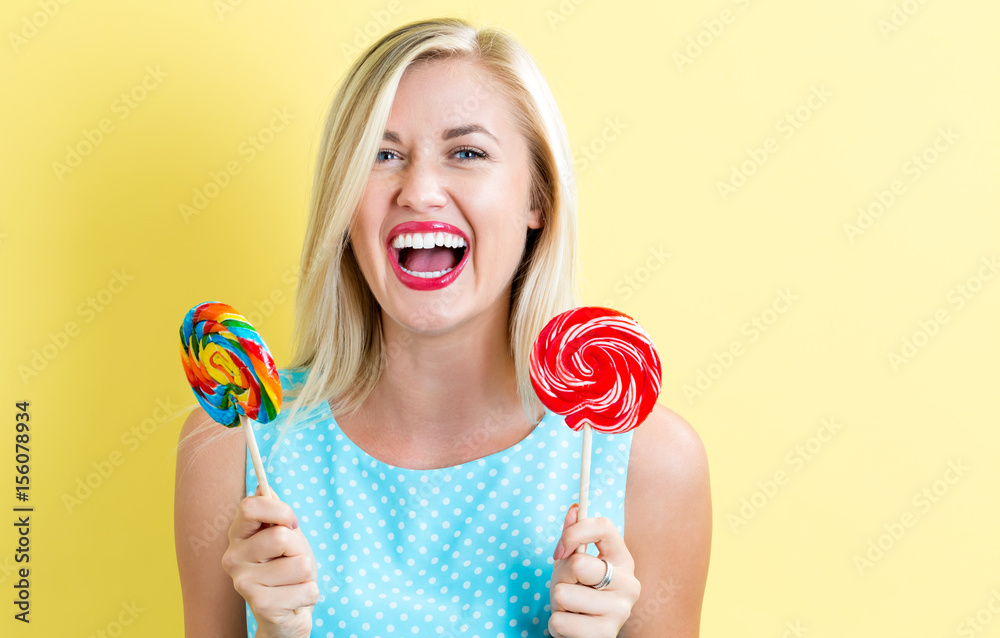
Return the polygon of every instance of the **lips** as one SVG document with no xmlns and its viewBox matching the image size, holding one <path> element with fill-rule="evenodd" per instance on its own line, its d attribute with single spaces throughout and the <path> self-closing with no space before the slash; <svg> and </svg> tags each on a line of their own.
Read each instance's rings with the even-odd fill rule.
<svg viewBox="0 0 1000 638">
<path fill-rule="evenodd" d="M 453 282 L 464 268 L 468 260 L 470 250 L 468 237 L 455 226 L 443 222 L 430 221 L 426 222 L 405 222 L 394 227 L 390 232 L 386 242 L 387 255 L 394 272 L 402 283 L 412 289 L 425 291 L 442 288 Z"/>
</svg>

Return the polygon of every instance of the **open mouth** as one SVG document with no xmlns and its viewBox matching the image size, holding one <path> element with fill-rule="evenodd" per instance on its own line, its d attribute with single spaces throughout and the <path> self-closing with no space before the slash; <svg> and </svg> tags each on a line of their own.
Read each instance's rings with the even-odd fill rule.
<svg viewBox="0 0 1000 638">
<path fill-rule="evenodd" d="M 467 260 L 469 249 L 468 240 L 456 227 L 441 222 L 408 222 L 395 227 L 390 234 L 387 247 L 390 260 L 397 275 L 404 284 L 412 288 L 424 290 L 439 288 L 449 284 L 457 277 Z"/>
<path fill-rule="evenodd" d="M 423 278 L 436 278 L 448 273 L 460 262 L 467 249 L 466 241 L 462 237 L 448 233 L 439 232 L 435 233 L 407 233 L 396 236 L 391 245 L 396 251 L 397 260 L 402 270 L 408 274 Z"/>
</svg>

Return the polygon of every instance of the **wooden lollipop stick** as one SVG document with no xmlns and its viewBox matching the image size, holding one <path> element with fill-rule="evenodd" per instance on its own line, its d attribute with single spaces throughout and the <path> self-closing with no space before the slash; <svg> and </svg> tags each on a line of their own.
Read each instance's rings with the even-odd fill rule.
<svg viewBox="0 0 1000 638">
<path fill-rule="evenodd" d="M 246 416 L 241 414 L 240 418 L 242 429 L 244 430 L 246 441 L 251 457 L 258 483 L 260 485 L 265 496 L 272 498 L 276 498 L 276 496 L 269 486 L 259 453 L 253 429 L 251 425 L 252 421 Z"/>
<path fill-rule="evenodd" d="M 587 518 L 588 501 L 591 464 L 592 430 L 591 424 L 587 421 L 583 421 L 583 435 L 581 461 L 580 484 L 580 490 L 578 512 L 578 520 L 582 520 Z M 582 544 L 576 549 L 576 553 L 585 553 L 587 548 L 587 544 Z"/>
<path fill-rule="evenodd" d="M 264 495 L 270 498 L 278 498 L 269 486 L 259 453 L 258 448 L 253 430 L 251 426 L 252 421 L 244 415 L 240 415 L 241 426 L 244 430 L 247 444 L 258 482 L 262 489 Z M 293 614 L 302 614 L 303 608 L 297 608 L 293 610 Z"/>
</svg>

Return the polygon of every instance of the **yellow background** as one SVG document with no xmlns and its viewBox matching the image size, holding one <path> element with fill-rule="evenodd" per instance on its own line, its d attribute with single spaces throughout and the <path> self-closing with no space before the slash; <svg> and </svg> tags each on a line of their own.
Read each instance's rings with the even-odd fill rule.
<svg viewBox="0 0 1000 638">
<path fill-rule="evenodd" d="M 712 562 L 703 614 L 703 635 L 780 637 L 801 626 L 809 636 L 1000 635 L 1000 620 L 987 607 L 1000 580 L 998 385 L 1000 280 L 985 264 L 1000 255 L 997 214 L 1000 123 L 996 3 L 885 0 L 858 2 L 706 0 L 660 3 L 584 0 L 497 2 L 173 2 L 16 0 L 0 9 L 0 130 L 2 134 L 0 240 L 2 320 L 0 511 L 0 600 L 13 601 L 14 401 L 31 401 L 32 623 L 14 622 L 14 605 L 4 601 L 0 634 L 21 636 L 90 635 L 111 629 L 127 605 L 140 609 L 123 636 L 178 636 L 183 629 L 172 533 L 174 449 L 182 418 L 165 419 L 194 402 L 181 372 L 176 331 L 186 309 L 202 300 L 222 299 L 253 319 L 281 363 L 287 360 L 296 270 L 321 120 L 354 48 L 411 19 L 448 14 L 505 25 L 520 37 L 545 71 L 565 116 L 579 168 L 585 304 L 616 305 L 650 330 L 665 362 L 662 401 L 689 418 L 710 453 L 715 521 Z M 233 161 L 239 170 L 200 213 L 185 220 L 180 209 Z M 67 160 L 67 144 L 85 156 L 68 173 L 52 167 Z M 271 137 L 265 132 L 276 109 L 293 118 Z M 255 134 L 269 141 L 252 159 L 240 147 Z M 85 155 L 87 139 L 106 117 L 112 126 Z M 858 218 L 881 198 L 892 202 L 876 217 Z M 975 632 L 959 625 L 977 614 L 988 622 Z M 730 192 L 719 192 L 735 171 L 746 179 Z M 899 362 L 905 338 L 923 345 Z M 767 326 L 754 340 L 753 320 Z M 134 109 L 120 96 L 135 91 Z"/>
</svg>

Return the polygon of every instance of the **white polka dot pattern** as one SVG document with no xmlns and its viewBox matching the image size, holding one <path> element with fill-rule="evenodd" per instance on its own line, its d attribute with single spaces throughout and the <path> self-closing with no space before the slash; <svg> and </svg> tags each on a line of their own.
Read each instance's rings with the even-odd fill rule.
<svg viewBox="0 0 1000 638">
<path fill-rule="evenodd" d="M 342 638 L 409 635 L 495 638 L 548 635 L 549 588 L 554 551 L 568 506 L 578 500 L 581 434 L 565 426 L 560 416 L 549 412 L 530 435 L 512 448 L 458 466 L 434 470 L 413 470 L 390 466 L 369 456 L 342 433 L 326 405 L 298 413 L 297 422 L 265 464 L 277 495 L 294 508 L 318 563 L 320 600 L 313 612 L 313 636 Z M 591 516 L 607 516 L 623 531 L 625 487 L 632 432 L 612 436 L 594 433 L 594 462 L 590 498 Z M 258 428 L 262 451 L 270 449 L 290 412 L 287 398 L 276 421 Z M 304 382 L 304 371 L 280 371 L 283 389 Z M 247 495 L 257 490 L 256 477 L 248 461 L 246 477 Z M 253 637 L 258 626 L 247 605 L 248 636 Z"/>
</svg>

